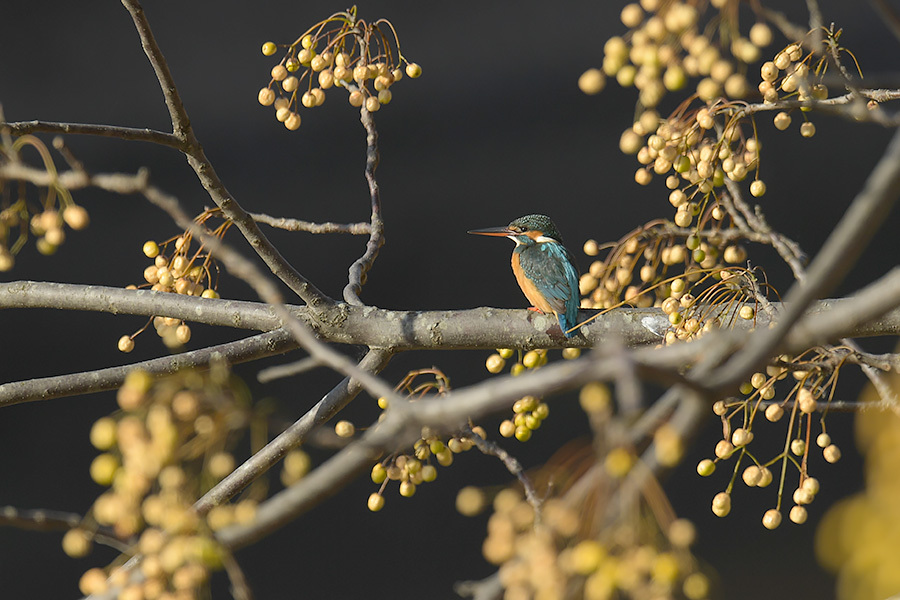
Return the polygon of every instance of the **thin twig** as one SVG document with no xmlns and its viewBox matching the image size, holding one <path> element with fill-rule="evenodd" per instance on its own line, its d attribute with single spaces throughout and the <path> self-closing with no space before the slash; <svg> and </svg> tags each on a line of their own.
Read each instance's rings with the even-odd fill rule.
<svg viewBox="0 0 900 600">
<path fill-rule="evenodd" d="M 33 120 L 17 122 L 0 123 L 4 127 L 8 128 L 13 135 L 22 135 L 34 133 L 49 133 L 73 135 L 86 135 L 115 138 L 123 140 L 149 142 L 181 150 L 183 146 L 180 140 L 173 134 L 145 128 L 137 128 L 97 124 L 86 124 Z"/>
<path fill-rule="evenodd" d="M 532 482 L 519 461 L 501 446 L 495 442 L 487 440 L 472 430 L 471 426 L 467 425 L 463 430 L 468 438 L 472 440 L 477 448 L 484 454 L 493 456 L 500 460 L 511 474 L 517 478 L 523 487 L 527 501 L 532 507 L 534 511 L 534 520 L 535 526 L 541 522 L 543 500 L 537 493 Z"/>
<path fill-rule="evenodd" d="M 317 223 L 291 218 L 279 218 L 259 213 L 248 213 L 254 221 L 268 225 L 272 227 L 289 231 L 300 231 L 317 234 L 341 233 L 355 235 L 366 235 L 371 233 L 371 223 L 364 222 L 344 224 L 329 222 Z"/>
<path fill-rule="evenodd" d="M 384 225 L 381 215 L 381 207 L 379 187 L 375 175 L 379 160 L 378 149 L 378 135 L 372 115 L 363 105 L 360 110 L 360 120 L 366 131 L 366 162 L 365 175 L 369 189 L 371 203 L 370 234 L 365 253 L 350 266 L 348 276 L 348 284 L 344 287 L 343 296 L 346 302 L 353 305 L 364 305 L 359 297 L 366 278 L 367 273 L 374 263 L 381 247 L 384 243 Z"/>
<path fill-rule="evenodd" d="M 129 552 L 130 546 L 103 529 L 94 530 L 84 527 L 84 518 L 79 514 L 55 510 L 37 509 L 31 509 L 25 510 L 10 506 L 2 506 L 0 510 L 0 525 L 22 529 L 41 531 L 66 531 L 76 527 L 81 527 L 84 533 L 93 542 L 111 547 L 119 552 Z"/>
</svg>

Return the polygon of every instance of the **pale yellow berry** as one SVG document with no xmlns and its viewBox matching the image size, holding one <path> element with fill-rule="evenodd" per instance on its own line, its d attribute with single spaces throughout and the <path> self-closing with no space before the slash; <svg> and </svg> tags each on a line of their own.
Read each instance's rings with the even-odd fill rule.
<svg viewBox="0 0 900 600">
<path fill-rule="evenodd" d="M 828 434 L 823 432 L 818 435 L 816 439 L 816 444 L 821 448 L 825 448 L 831 444 L 831 436 Z"/>
<path fill-rule="evenodd" d="M 259 91 L 259 103 L 265 106 L 272 106 L 275 102 L 275 91 L 268 88 L 264 88 Z"/>
<path fill-rule="evenodd" d="M 814 136 L 816 132 L 815 125 L 811 122 L 804 122 L 800 127 L 800 133 L 802 137 L 810 138 Z"/>
<path fill-rule="evenodd" d="M 388 89 L 384 89 L 379 92 L 377 98 L 379 103 L 384 105 L 389 103 L 392 99 L 392 92 Z"/>
<path fill-rule="evenodd" d="M 802 506 L 796 505 L 790 510 L 789 517 L 791 521 L 797 524 L 801 524 L 805 523 L 808 517 L 808 512 L 806 508 Z"/>
<path fill-rule="evenodd" d="M 761 180 L 756 179 L 752 182 L 750 186 L 750 192 L 752 196 L 756 197 L 760 197 L 764 195 L 766 191 L 766 184 Z"/>
<path fill-rule="evenodd" d="M 718 442 L 715 448 L 715 453 L 717 457 L 721 459 L 726 458 L 734 451 L 734 447 L 732 443 L 727 440 L 722 439 Z"/>
<path fill-rule="evenodd" d="M 349 103 L 353 106 L 358 108 L 362 106 L 366 99 L 365 95 L 361 91 L 357 90 L 350 93 L 348 97 Z"/>
<path fill-rule="evenodd" d="M 78 586 L 81 593 L 85 595 L 97 595 L 105 593 L 108 588 L 106 572 L 102 569 L 94 567 L 90 569 L 83 574 L 79 580 Z"/>
<path fill-rule="evenodd" d="M 790 444 L 790 448 L 791 452 L 797 456 L 801 456 L 805 453 L 806 447 L 805 441 L 801 439 L 793 439 Z"/>
<path fill-rule="evenodd" d="M 639 4 L 635 3 L 632 3 L 625 6 L 620 13 L 620 18 L 623 24 L 628 28 L 634 28 L 641 24 L 644 18 L 644 12 Z"/>
<path fill-rule="evenodd" d="M 399 492 L 401 496 L 408 497 L 412 497 L 416 492 L 416 485 L 411 481 L 407 480 L 400 483 Z"/>
<path fill-rule="evenodd" d="M 123 335 L 118 341 L 117 346 L 119 350 L 124 353 L 130 353 L 134 348 L 134 342 L 132 338 L 127 335 Z"/>
<path fill-rule="evenodd" d="M 752 306 L 746 304 L 741 306 L 738 312 L 738 316 L 742 319 L 746 320 L 750 320 L 754 318 L 756 313 L 753 306 Z"/>
<path fill-rule="evenodd" d="M 262 44 L 262 54 L 265 56 L 271 56 L 275 54 L 277 50 L 277 45 L 270 41 Z"/>
<path fill-rule="evenodd" d="M 773 35 L 772 31 L 766 23 L 758 22 L 751 27 L 749 33 L 749 40 L 755 45 L 759 47 L 765 47 L 772 43 Z"/>
<path fill-rule="evenodd" d="M 301 115 L 296 112 L 291 112 L 288 117 L 284 120 L 284 124 L 287 129 L 293 131 L 297 130 L 301 124 Z"/>
<path fill-rule="evenodd" d="M 841 452 L 838 446 L 834 444 L 830 444 L 823 449 L 823 455 L 826 461 L 830 463 L 835 463 L 839 461 L 841 457 Z"/>
<path fill-rule="evenodd" d="M 380 109 L 381 105 L 377 97 L 373 96 L 369 96 L 365 101 L 365 107 L 368 112 L 372 113 L 376 112 Z"/>
<path fill-rule="evenodd" d="M 515 423 L 511 420 L 504 420 L 499 427 L 499 432 L 502 437 L 509 438 L 516 434 L 516 427 Z"/>
<path fill-rule="evenodd" d="M 89 223 L 89 216 L 87 210 L 82 206 L 74 204 L 70 204 L 63 210 L 62 215 L 64 221 L 72 230 L 81 230 L 87 227 Z"/>
<path fill-rule="evenodd" d="M 763 525 L 768 529 L 773 530 L 777 528 L 781 523 L 782 519 L 782 514 L 776 509 L 769 509 L 764 513 L 763 520 Z"/>
<path fill-rule="evenodd" d="M 355 427 L 350 421 L 344 420 L 340 420 L 335 425 L 335 433 L 340 437 L 344 438 L 348 438 L 352 437 L 355 433 Z"/>
<path fill-rule="evenodd" d="M 274 80 L 278 81 L 282 81 L 288 76 L 288 72 L 287 68 L 283 65 L 280 64 L 273 67 L 271 71 L 271 76 Z"/>
<path fill-rule="evenodd" d="M 456 497 L 456 508 L 459 513 L 465 516 L 474 516 L 480 513 L 485 507 L 487 503 L 484 492 L 479 488 L 472 486 L 466 486 L 459 491 Z"/>
<path fill-rule="evenodd" d="M 781 419 L 784 413 L 783 408 L 778 405 L 774 404 L 767 407 L 765 411 L 765 418 L 771 422 L 776 422 Z"/>
<path fill-rule="evenodd" d="M 702 459 L 698 464 L 696 469 L 699 475 L 705 477 L 712 475 L 714 472 L 716 467 L 715 462 L 709 459 Z"/>
<path fill-rule="evenodd" d="M 506 361 L 502 358 L 500 354 L 492 354 L 486 359 L 485 366 L 488 372 L 494 374 L 500 373 L 505 367 Z"/>
<path fill-rule="evenodd" d="M 95 457 L 90 466 L 90 473 L 91 479 L 100 485 L 107 486 L 111 485 L 116 473 L 120 466 L 119 459 L 115 456 L 109 453 L 104 453 Z"/>
<path fill-rule="evenodd" d="M 582 73 L 578 80 L 578 87 L 584 94 L 593 95 L 599 93 L 604 87 L 607 79 L 601 70 L 595 68 L 591 68 Z"/>
<path fill-rule="evenodd" d="M 283 107 L 276 110 L 276 120 L 283 123 L 294 113 L 287 107 Z"/>
<path fill-rule="evenodd" d="M 753 439 L 753 433 L 746 429 L 742 428 L 738 428 L 733 431 L 732 436 L 732 442 L 736 447 L 740 447 L 745 446 L 750 443 Z"/>
<path fill-rule="evenodd" d="M 750 465 L 742 472 L 742 478 L 745 484 L 750 487 L 756 486 L 762 478 L 762 473 L 760 468 L 755 465 Z"/>
<path fill-rule="evenodd" d="M 791 123 L 791 119 L 790 114 L 784 111 L 780 111 L 774 118 L 774 124 L 777 129 L 782 131 L 787 129 Z"/>
<path fill-rule="evenodd" d="M 715 515 L 721 517 L 727 516 L 730 512 L 731 508 L 731 498 L 729 493 L 725 492 L 721 492 L 715 495 L 712 502 L 712 510 Z"/>
<path fill-rule="evenodd" d="M 102 417 L 92 425 L 89 436 L 91 444 L 99 450 L 108 450 L 116 443 L 116 423 L 114 419 L 110 417 Z"/>
<path fill-rule="evenodd" d="M 367 506 L 370 511 L 375 512 L 380 511 L 384 507 L 385 501 L 384 497 L 378 493 L 372 493 L 369 497 L 367 502 Z"/>
<path fill-rule="evenodd" d="M 62 539 L 62 546 L 63 550 L 69 557 L 76 558 L 80 558 L 89 554 L 92 548 L 92 544 L 89 536 L 85 530 L 78 528 L 72 528 L 65 533 Z"/>
<path fill-rule="evenodd" d="M 283 80 L 281 84 L 284 91 L 289 93 L 295 91 L 299 86 L 299 81 L 297 77 L 293 76 L 290 76 Z M 274 102 L 274 92 L 265 87 L 264 89 L 260 91 L 260 103 L 264 105 L 270 104 Z M 272 92 L 272 96 L 271 101 L 267 104 L 262 101 L 262 95 L 265 90 Z"/>
<path fill-rule="evenodd" d="M 409 63 L 406 67 L 406 75 L 412 78 L 416 78 L 422 75 L 422 70 L 421 66 L 416 63 Z"/>
<path fill-rule="evenodd" d="M 760 479 L 756 485 L 757 487 L 764 488 L 771 484 L 773 480 L 773 475 L 770 469 L 766 467 L 760 467 L 760 471 L 761 475 Z"/>
</svg>

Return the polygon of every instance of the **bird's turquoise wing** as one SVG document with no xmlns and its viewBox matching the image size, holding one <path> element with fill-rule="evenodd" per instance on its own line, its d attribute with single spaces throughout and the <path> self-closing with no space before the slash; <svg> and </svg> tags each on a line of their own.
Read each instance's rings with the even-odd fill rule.
<svg viewBox="0 0 900 600">
<path fill-rule="evenodd" d="M 561 329 L 565 331 L 576 324 L 579 304 L 578 279 L 577 273 L 570 256 L 564 246 L 551 242 L 544 242 L 522 249 L 520 263 L 526 277 L 533 281 L 557 315 L 560 322 Z"/>
</svg>

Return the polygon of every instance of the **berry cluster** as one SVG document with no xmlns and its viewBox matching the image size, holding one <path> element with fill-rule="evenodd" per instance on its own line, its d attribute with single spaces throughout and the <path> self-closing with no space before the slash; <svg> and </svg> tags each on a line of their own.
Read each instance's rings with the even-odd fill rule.
<svg viewBox="0 0 900 600">
<path fill-rule="evenodd" d="M 710 587 L 709 579 L 698 570 L 697 562 L 689 550 L 696 537 L 695 525 L 683 519 L 668 518 L 662 529 L 652 514 L 635 515 L 601 534 L 592 534 L 593 523 L 584 521 L 582 508 L 561 498 L 551 498 L 542 504 L 540 524 L 536 523 L 534 509 L 517 490 L 504 489 L 493 498 L 493 513 L 486 524 L 488 533 L 482 548 L 485 559 L 499 568 L 500 581 L 505 590 L 504 598 L 569 598 L 574 590 L 579 590 L 579 597 L 590 599 L 612 598 L 617 596 L 643 598 L 683 596 L 691 600 L 707 598 Z M 463 514 L 472 514 L 472 507 L 487 503 L 470 488 L 464 488 L 456 500 Z"/>
<path fill-rule="evenodd" d="M 704 459 L 696 466 L 700 476 L 710 476 L 715 472 L 717 463 L 735 458 L 736 462 L 731 479 L 725 491 L 719 493 L 713 498 L 712 510 L 719 517 L 727 516 L 731 509 L 731 495 L 738 473 L 748 487 L 768 487 L 774 478 L 771 467 L 779 463 L 783 473 L 779 481 L 776 506 L 763 515 L 763 525 L 770 530 L 780 526 L 782 497 L 785 491 L 785 472 L 792 465 L 799 474 L 799 481 L 792 495 L 793 506 L 789 512 L 790 521 L 803 524 L 808 516 L 806 505 L 812 502 L 820 487 L 818 479 L 809 476 L 810 441 L 814 440 L 826 462 L 835 463 L 841 458 L 841 451 L 826 431 L 824 413 L 818 420 L 820 432 L 814 436 L 814 415 L 822 411 L 833 398 L 838 372 L 837 368 L 825 369 L 829 356 L 824 350 L 816 350 L 797 357 L 782 356 L 764 372 L 757 372 L 739 388 L 744 399 L 735 398 L 716 402 L 712 411 L 723 420 L 723 437 L 714 448 L 715 459 Z M 790 410 L 783 452 L 766 461 L 760 460 L 749 447 L 754 439 L 754 426 L 760 412 L 771 424 L 780 421 L 786 414 L 786 409 Z M 776 401 L 776 384 L 791 376 L 795 382 L 782 401 Z M 741 471 L 741 462 L 751 463 Z M 734 426 L 733 421 L 739 421 L 739 426 Z"/>
<path fill-rule="evenodd" d="M 747 65 L 758 60 L 761 48 L 770 44 L 773 36 L 770 28 L 764 23 L 756 23 L 749 30 L 747 38 L 742 35 L 738 21 L 738 4 L 724 0 L 716 0 L 709 3 L 718 13 L 710 18 L 710 27 L 704 26 L 703 20 L 706 3 L 653 0 L 642 0 L 624 7 L 620 15 L 621 21 L 629 30 L 625 35 L 611 38 L 605 43 L 602 69 L 589 69 L 582 76 L 578 83 L 585 93 L 597 93 L 602 89 L 606 76 L 613 77 L 624 87 L 634 86 L 639 90 L 639 104 L 645 108 L 656 107 L 667 93 L 684 89 L 690 78 L 699 78 L 695 92 L 701 100 L 710 102 L 724 93 L 733 98 L 745 97 L 750 88 L 744 74 Z"/>
<path fill-rule="evenodd" d="M 549 414 L 549 406 L 536 397 L 531 395 L 522 397 L 513 404 L 513 418 L 502 421 L 499 427 L 499 431 L 502 437 L 509 438 L 514 437 L 518 440 L 524 442 L 529 440 L 535 430 L 539 428 Z M 538 369 L 548 362 L 548 349 L 536 349 L 525 352 L 505 348 L 498 349 L 486 359 L 485 366 L 490 374 L 500 374 L 506 367 L 507 362 L 516 355 L 516 360 L 509 369 L 512 376 L 517 376 L 529 369 Z M 578 358 L 581 352 L 579 348 L 567 348 L 562 350 L 562 358 L 569 360 Z"/>
<path fill-rule="evenodd" d="M 313 26 L 296 41 L 288 45 L 281 61 L 271 69 L 271 79 L 268 85 L 259 91 L 258 100 L 261 105 L 274 107 L 277 120 L 290 130 L 297 130 L 302 122 L 298 107 L 313 108 L 325 102 L 326 91 L 334 87 L 341 87 L 349 91 L 348 102 L 355 107 L 364 107 L 369 112 L 375 112 L 392 100 L 391 86 L 405 76 L 416 79 L 423 72 L 420 66 L 405 59 L 399 49 L 399 42 L 392 24 L 383 18 L 370 24 L 357 18 L 355 7 L 349 11 L 336 14 Z M 266 56 L 274 56 L 280 47 L 272 41 L 262 45 L 262 53 Z"/>
<path fill-rule="evenodd" d="M 24 185 L 16 185 L 6 189 L 6 182 L 0 182 L 0 251 L 0 272 L 10 271 L 15 263 L 15 256 L 27 241 L 29 233 L 37 237 L 36 248 L 42 255 L 52 255 L 66 239 L 65 226 L 76 231 L 85 229 L 89 223 L 89 214 L 84 207 L 75 203 L 69 191 L 56 180 L 56 170 L 47 148 L 40 140 L 30 135 L 25 135 L 15 139 L 10 148 L 0 150 L 0 164 L 8 161 L 10 155 L 19 160 L 18 153 L 25 146 L 30 146 L 37 150 L 44 162 L 44 167 L 54 182 L 39 190 L 39 198 L 36 203 L 29 200 L 27 192 L 29 188 Z"/>
<path fill-rule="evenodd" d="M 140 285 L 130 285 L 125 289 L 135 289 L 148 287 L 153 291 L 174 293 L 207 298 L 219 298 L 212 271 L 215 267 L 214 259 L 202 244 L 192 252 L 193 235 L 187 231 L 161 243 L 146 241 L 142 248 L 144 255 L 154 261 L 142 272 L 145 283 Z M 134 348 L 134 338 L 147 328 L 151 323 L 167 347 L 175 349 L 187 343 L 191 336 L 191 329 L 183 320 L 169 317 L 156 316 L 151 318 L 149 323 L 133 334 L 122 336 L 118 341 L 118 349 L 123 352 L 131 352 Z M 198 223 L 204 223 L 214 216 L 220 216 L 220 209 L 210 209 L 205 211 L 194 220 Z M 211 233 L 222 238 L 233 222 L 226 220 Z"/>
<path fill-rule="evenodd" d="M 487 433 L 481 426 L 473 426 L 470 430 L 447 437 L 439 436 L 429 428 L 423 426 L 421 438 L 417 440 L 410 453 L 395 453 L 374 465 L 371 472 L 371 479 L 376 484 L 380 484 L 380 489 L 369 496 L 367 506 L 373 512 L 381 511 L 385 504 L 384 492 L 390 480 L 399 482 L 399 494 L 404 497 L 412 497 L 416 492 L 418 485 L 435 481 L 438 469 L 432 464 L 432 457 L 440 465 L 446 467 L 453 463 L 455 454 L 467 451 L 476 445 L 472 435 L 486 439 Z M 439 369 L 432 368 L 413 371 L 406 376 L 396 389 L 406 391 L 411 399 L 425 398 L 429 396 L 442 396 L 449 392 L 449 380 Z M 335 427 L 335 432 L 342 437 L 351 437 L 355 432 L 353 425 L 346 421 L 339 421 Z M 389 404 L 386 398 L 378 398 L 378 406 L 384 411 L 389 410 Z M 433 379 L 422 382 L 417 380 L 424 375 L 432 375 Z"/>
<path fill-rule="evenodd" d="M 228 450 L 235 432 L 247 425 L 246 399 L 232 391 L 238 388 L 224 365 L 216 365 L 208 372 L 190 371 L 157 380 L 141 369 L 130 372 L 117 396 L 120 412 L 96 421 L 90 432 L 91 443 L 101 452 L 90 465 L 92 480 L 110 488 L 98 497 L 84 523 L 64 538 L 64 549 L 75 557 L 89 552 L 91 531 L 109 530 L 144 556 L 138 568 L 142 577 L 133 577 L 128 570 L 118 568 L 119 562 L 105 569 L 94 568 L 84 573 L 79 586 L 85 595 L 106 593 L 111 588 L 118 589 L 118 598 L 169 598 L 183 600 L 201 597 L 210 572 L 221 567 L 222 552 L 212 533 L 235 523 L 246 524 L 255 519 L 256 501 L 249 499 L 215 507 L 203 518 L 190 508 L 198 497 L 234 469 L 235 458 Z"/>
</svg>

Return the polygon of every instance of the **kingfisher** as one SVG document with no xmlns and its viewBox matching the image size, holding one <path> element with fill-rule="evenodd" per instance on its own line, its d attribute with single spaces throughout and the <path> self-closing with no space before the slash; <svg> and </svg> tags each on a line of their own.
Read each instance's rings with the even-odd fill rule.
<svg viewBox="0 0 900 600">
<path fill-rule="evenodd" d="M 467 233 L 488 236 L 507 237 L 515 242 L 511 262 L 513 272 L 520 287 L 526 297 L 536 309 L 543 313 L 552 313 L 557 317 L 560 328 L 567 338 L 574 336 L 576 332 L 570 331 L 576 324 L 579 305 L 579 288 L 577 271 L 571 255 L 564 245 L 556 227 L 549 217 L 541 214 L 532 214 L 515 219 L 507 226 L 473 230 Z"/>
</svg>

